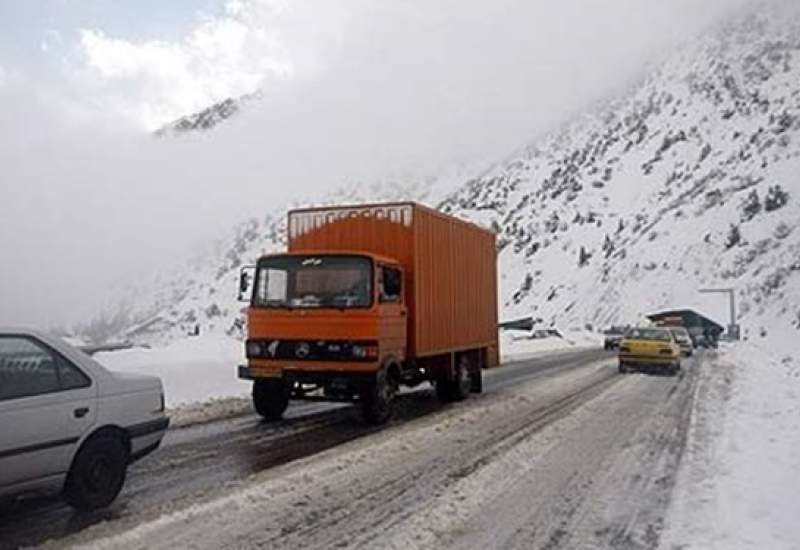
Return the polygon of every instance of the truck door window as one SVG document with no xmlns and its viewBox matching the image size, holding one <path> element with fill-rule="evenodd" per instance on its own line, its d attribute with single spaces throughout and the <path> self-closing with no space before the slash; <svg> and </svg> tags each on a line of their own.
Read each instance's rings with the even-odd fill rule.
<svg viewBox="0 0 800 550">
<path fill-rule="evenodd" d="M 402 275 L 399 269 L 388 267 L 383 267 L 381 271 L 380 300 L 383 303 L 400 302 L 402 291 Z"/>
</svg>

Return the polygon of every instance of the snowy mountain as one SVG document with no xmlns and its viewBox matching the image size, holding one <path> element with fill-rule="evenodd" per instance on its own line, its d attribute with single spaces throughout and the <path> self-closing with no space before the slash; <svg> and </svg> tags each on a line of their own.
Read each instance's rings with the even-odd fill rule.
<svg viewBox="0 0 800 550">
<path fill-rule="evenodd" d="M 123 340 L 146 345 L 162 345 L 188 336 L 212 334 L 241 338 L 243 326 L 242 304 L 236 298 L 240 268 L 244 265 L 252 265 L 261 254 L 286 249 L 286 213 L 293 205 L 281 204 L 260 218 L 251 218 L 241 223 L 207 250 L 189 261 L 181 261 L 153 278 L 126 290 L 123 296 L 102 314 L 84 326 L 77 327 L 76 332 L 90 341 Z M 455 182 L 463 182 L 463 176 L 456 174 L 433 181 L 425 179 L 402 184 L 392 181 L 367 184 L 358 183 L 340 188 L 318 201 L 317 205 L 407 200 L 436 204 L 441 201 L 448 190 L 452 190 Z"/>
<path fill-rule="evenodd" d="M 657 69 L 628 96 L 609 105 L 599 114 L 582 117 L 548 138 L 521 151 L 472 181 L 442 204 L 442 210 L 495 227 L 501 243 L 502 302 L 506 316 L 533 315 L 547 325 L 596 327 L 636 320 L 649 311 L 690 303 L 701 287 L 734 287 L 739 298 L 741 322 L 761 335 L 773 328 L 785 332 L 800 328 L 800 17 L 797 8 L 786 5 L 732 20 L 717 33 L 687 46 Z"/>
<path fill-rule="evenodd" d="M 260 97 L 260 93 L 254 93 L 235 98 L 228 98 L 218 102 L 200 111 L 182 117 L 167 124 L 155 132 L 156 137 L 162 137 L 190 132 L 210 130 L 241 112 L 250 103 Z"/>
<path fill-rule="evenodd" d="M 320 204 L 376 200 L 413 199 L 439 205 L 443 211 L 495 228 L 499 235 L 502 318 L 533 315 L 546 328 L 600 327 L 634 321 L 655 310 L 692 303 L 701 287 L 735 287 L 743 325 L 751 337 L 781 332 L 787 342 L 800 331 L 800 53 L 800 9 L 787 5 L 763 10 L 731 21 L 716 32 L 683 47 L 625 96 L 575 120 L 544 139 L 517 152 L 449 193 L 457 179 L 450 177 L 415 185 L 352 186 L 321 200 Z M 284 247 L 285 206 L 243 223 L 206 256 L 131 292 L 126 306 L 97 320 L 96 331 L 151 344 L 174 340 L 197 330 L 241 337 L 242 317 L 234 295 L 240 265 L 252 263 L 260 253 Z"/>
</svg>

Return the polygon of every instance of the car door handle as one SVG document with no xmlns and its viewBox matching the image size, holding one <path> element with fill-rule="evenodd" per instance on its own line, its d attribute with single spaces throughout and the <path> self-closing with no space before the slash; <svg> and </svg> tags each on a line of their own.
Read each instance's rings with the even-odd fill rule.
<svg viewBox="0 0 800 550">
<path fill-rule="evenodd" d="M 89 408 L 87 407 L 81 407 L 74 410 L 74 414 L 75 418 L 82 418 L 88 414 L 89 412 Z"/>
</svg>

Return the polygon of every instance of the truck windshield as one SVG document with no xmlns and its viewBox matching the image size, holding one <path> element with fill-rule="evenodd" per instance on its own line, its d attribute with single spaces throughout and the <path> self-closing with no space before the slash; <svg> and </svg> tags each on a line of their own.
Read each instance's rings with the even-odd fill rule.
<svg viewBox="0 0 800 550">
<path fill-rule="evenodd" d="M 278 308 L 363 308 L 372 306 L 372 262 L 367 257 L 334 255 L 320 255 L 318 256 L 279 256 L 267 258 L 260 261 L 258 266 L 253 304 L 256 306 Z"/>
</svg>

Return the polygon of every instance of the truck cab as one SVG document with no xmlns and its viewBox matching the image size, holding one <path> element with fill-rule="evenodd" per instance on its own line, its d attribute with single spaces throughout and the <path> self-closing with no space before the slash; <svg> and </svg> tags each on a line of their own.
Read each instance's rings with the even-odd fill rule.
<svg viewBox="0 0 800 550">
<path fill-rule="evenodd" d="M 404 300 L 404 271 L 397 261 L 387 257 L 363 252 L 322 252 L 281 253 L 262 257 L 256 265 L 248 315 L 247 366 L 240 370 L 240 377 L 255 380 L 259 389 L 254 392 L 256 409 L 266 417 L 280 417 L 288 404 L 288 398 L 333 401 L 351 401 L 363 398 L 365 389 L 383 366 L 389 371 L 390 391 L 395 392 L 404 374 L 402 366 L 406 360 L 407 322 L 408 309 Z"/>
</svg>

